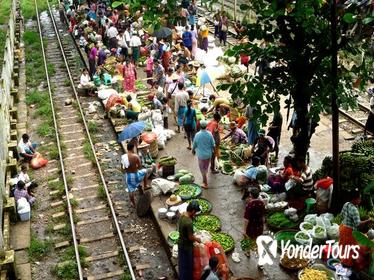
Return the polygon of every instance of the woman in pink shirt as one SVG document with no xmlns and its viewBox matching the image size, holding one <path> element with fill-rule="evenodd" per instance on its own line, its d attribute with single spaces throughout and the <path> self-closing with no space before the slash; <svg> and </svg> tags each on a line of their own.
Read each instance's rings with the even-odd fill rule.
<svg viewBox="0 0 374 280">
<path fill-rule="evenodd" d="M 148 79 L 147 82 L 150 86 L 152 89 L 153 87 L 153 80 L 151 79 L 153 76 L 153 67 L 154 63 L 153 56 L 151 55 L 147 58 L 146 63 L 146 70 L 145 68 L 147 79 Z"/>
</svg>

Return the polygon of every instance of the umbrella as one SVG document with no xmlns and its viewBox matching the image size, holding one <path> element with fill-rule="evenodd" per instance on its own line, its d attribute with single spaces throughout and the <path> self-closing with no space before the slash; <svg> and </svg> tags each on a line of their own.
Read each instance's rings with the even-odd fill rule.
<svg viewBox="0 0 374 280">
<path fill-rule="evenodd" d="M 135 137 L 140 135 L 145 128 L 146 124 L 145 122 L 141 121 L 140 122 L 136 122 L 132 123 L 123 129 L 118 138 L 118 141 L 121 142 L 125 140 L 131 139 Z"/>
<path fill-rule="evenodd" d="M 212 82 L 212 80 L 206 69 L 205 69 L 198 71 L 198 73 L 196 81 L 196 85 L 198 86 L 202 86 L 206 84 L 208 84 Z"/>
<path fill-rule="evenodd" d="M 161 28 L 155 31 L 152 36 L 157 38 L 160 39 L 166 38 L 172 35 L 172 30 L 169 28 L 165 27 L 161 27 Z"/>
</svg>

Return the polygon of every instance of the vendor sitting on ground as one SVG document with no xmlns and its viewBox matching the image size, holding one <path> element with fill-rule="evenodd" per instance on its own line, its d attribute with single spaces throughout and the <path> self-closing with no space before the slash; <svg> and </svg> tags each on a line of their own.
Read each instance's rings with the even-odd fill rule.
<svg viewBox="0 0 374 280">
<path fill-rule="evenodd" d="M 260 164 L 260 158 L 255 156 L 253 157 L 252 158 L 252 165 L 247 168 L 247 169 L 243 171 L 243 175 L 241 175 L 237 181 L 237 185 L 244 187 L 242 190 L 242 200 L 244 200 L 248 197 L 250 188 L 257 187 L 259 186 L 259 183 L 257 179 L 257 171 Z"/>
<path fill-rule="evenodd" d="M 93 94 L 94 86 L 95 88 L 93 81 L 92 83 L 91 78 L 87 69 L 85 68 L 84 68 L 80 77 L 80 83 L 78 86 L 79 90 L 80 89 L 86 90 L 88 94 L 92 95 Z"/>
<path fill-rule="evenodd" d="M 36 200 L 36 198 L 29 193 L 26 188 L 25 182 L 21 181 L 18 181 L 16 189 L 14 191 L 14 196 L 16 203 L 19 199 L 24 198 L 30 203 L 31 206 Z"/>
<path fill-rule="evenodd" d="M 31 142 L 28 134 L 24 134 L 23 133 L 22 138 L 18 144 L 18 150 L 19 154 L 22 158 L 26 160 L 30 160 L 34 157 L 35 153 L 36 144 L 32 144 Z"/>
<path fill-rule="evenodd" d="M 33 180 L 31 181 L 29 176 L 27 173 L 28 168 L 27 167 L 26 165 L 22 165 L 21 170 L 21 171 L 17 176 L 17 180 L 19 181 L 23 181 L 25 184 L 25 186 L 29 193 L 30 194 L 32 189 L 37 187 L 39 185 Z"/>
<path fill-rule="evenodd" d="M 141 111 L 141 107 L 139 103 L 134 99 L 130 96 L 132 95 L 127 95 L 126 97 L 127 105 L 127 109 L 132 111 L 136 113 L 140 113 Z"/>
<path fill-rule="evenodd" d="M 234 122 L 230 122 L 230 132 L 226 135 L 224 136 L 222 140 L 225 140 L 230 137 L 231 141 L 231 143 L 236 145 L 239 144 L 247 144 L 247 137 L 243 130 L 239 128 L 237 128 L 237 126 L 236 122 L 232 121 Z"/>
<path fill-rule="evenodd" d="M 267 165 L 268 161 L 269 153 L 272 150 L 273 146 L 271 142 L 269 140 L 265 135 L 265 130 L 261 129 L 260 129 L 258 133 L 259 136 L 255 139 L 252 148 L 252 152 L 254 156 L 258 156 L 261 160 L 261 164 L 266 165 Z"/>
<path fill-rule="evenodd" d="M 145 190 L 147 187 L 147 180 L 154 170 L 154 167 L 146 169 L 142 167 L 140 158 L 134 151 L 135 147 L 133 143 L 127 143 L 127 154 L 122 155 L 121 160 L 122 166 L 125 171 L 124 177 L 125 183 L 128 189 L 130 201 L 132 206 L 134 207 L 136 206 L 135 201 L 135 191 L 140 187 L 142 182 Z"/>
<path fill-rule="evenodd" d="M 230 105 L 229 99 L 221 97 L 217 97 L 217 96 L 213 94 L 209 96 L 209 99 L 212 104 L 212 106 L 208 111 L 208 113 L 214 111 L 212 110 L 220 111 L 220 105 L 223 104 L 225 105 L 221 108 L 222 111 L 222 108 L 228 108 L 226 107 Z M 229 109 L 230 111 L 230 106 Z"/>
<path fill-rule="evenodd" d="M 341 214 L 343 218 L 342 224 L 340 225 L 339 232 L 339 246 L 345 247 L 351 245 L 357 245 L 357 242 L 352 233 L 354 230 L 358 230 L 362 226 L 373 221 L 374 221 L 372 218 L 368 219 L 364 221 L 361 221 L 358 206 L 361 202 L 361 198 L 359 190 L 356 189 L 351 191 L 349 196 L 351 200 L 343 205 L 342 209 Z M 343 265 L 350 267 L 354 266 L 356 261 L 352 256 L 352 250 L 348 258 L 340 258 Z"/>
<path fill-rule="evenodd" d="M 311 196 L 314 194 L 313 185 L 313 175 L 312 171 L 310 167 L 306 165 L 305 160 L 304 158 L 297 158 L 296 161 L 297 166 L 300 173 L 300 176 L 295 176 L 294 178 L 295 182 L 301 185 L 302 190 L 303 194 L 308 195 L 306 196 Z"/>
<path fill-rule="evenodd" d="M 271 175 L 268 180 L 268 184 L 271 188 L 273 192 L 284 192 L 285 190 L 284 186 L 287 181 L 294 176 L 298 174 L 295 168 L 294 159 L 290 156 L 286 156 L 284 159 L 283 163 L 284 167 L 280 169 L 278 169 L 276 174 Z"/>
</svg>

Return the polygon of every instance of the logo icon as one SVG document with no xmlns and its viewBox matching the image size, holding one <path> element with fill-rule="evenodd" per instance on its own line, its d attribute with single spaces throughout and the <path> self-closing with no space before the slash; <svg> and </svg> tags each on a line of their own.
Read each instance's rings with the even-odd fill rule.
<svg viewBox="0 0 374 280">
<path fill-rule="evenodd" d="M 262 236 L 257 237 L 256 242 L 258 249 L 259 258 L 258 265 L 262 266 L 266 264 L 271 265 L 273 265 L 274 261 L 272 261 L 276 258 L 277 250 L 277 241 L 275 240 L 270 236 L 264 235 L 260 235 Z"/>
</svg>

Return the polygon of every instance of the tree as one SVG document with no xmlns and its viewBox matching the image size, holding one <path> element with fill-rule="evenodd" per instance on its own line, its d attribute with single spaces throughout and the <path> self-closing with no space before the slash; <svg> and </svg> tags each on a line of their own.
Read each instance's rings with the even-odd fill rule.
<svg viewBox="0 0 374 280">
<path fill-rule="evenodd" d="M 251 10 L 257 16 L 247 24 L 247 35 L 250 42 L 232 47 L 226 54 L 231 57 L 245 54 L 250 56 L 250 62 L 261 66 L 261 74 L 253 75 L 247 74 L 233 83 L 220 85 L 221 89 L 228 90 L 234 98 L 238 97 L 254 108 L 254 116 L 264 125 L 268 121 L 268 116 L 279 103 L 282 95 L 287 97 L 286 104 L 296 112 L 299 130 L 298 134 L 292 137 L 296 156 L 304 157 L 307 152 L 314 129 L 318 125 L 320 112 L 330 112 L 331 102 L 330 98 L 331 86 L 331 54 L 330 7 L 326 0 L 257 0 L 240 6 L 241 10 Z M 363 89 L 373 72 L 374 68 L 372 37 L 374 20 L 372 4 L 358 4 L 356 0 L 351 0 L 348 5 L 338 4 L 338 35 L 339 64 L 338 73 L 339 83 L 337 91 L 339 105 L 345 108 L 355 108 L 357 104 L 353 88 L 357 87 Z"/>
<path fill-rule="evenodd" d="M 155 0 L 122 0 L 118 1 L 114 1 L 112 4 L 113 9 L 122 5 L 128 5 L 133 12 L 138 11 L 142 11 L 143 21 L 145 26 L 152 30 L 158 29 L 162 25 L 166 25 L 166 22 L 173 23 L 178 16 L 178 9 L 179 5 L 177 1 L 173 0 L 161 0 L 163 1 Z"/>
</svg>

